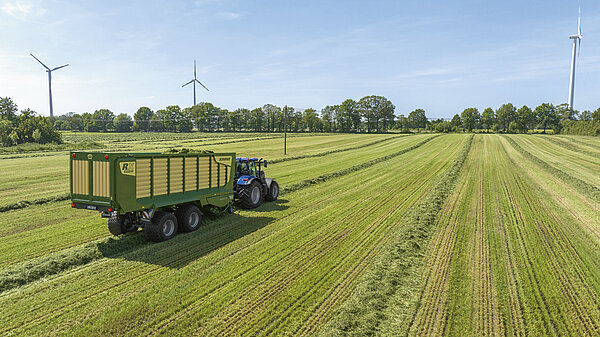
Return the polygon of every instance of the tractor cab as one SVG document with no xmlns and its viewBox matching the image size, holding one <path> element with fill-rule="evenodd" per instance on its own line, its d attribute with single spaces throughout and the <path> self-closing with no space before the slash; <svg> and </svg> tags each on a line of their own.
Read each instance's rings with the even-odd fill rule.
<svg viewBox="0 0 600 337">
<path fill-rule="evenodd" d="M 236 181 L 242 176 L 249 176 L 259 178 L 264 183 L 265 175 L 262 169 L 262 164 L 266 169 L 267 165 L 267 161 L 262 159 L 252 158 L 236 158 L 237 164 L 237 169 L 235 177 Z"/>
<path fill-rule="evenodd" d="M 276 181 L 271 178 L 266 178 L 262 166 L 267 167 L 267 161 L 260 158 L 238 157 L 236 160 L 236 173 L 234 179 L 234 196 L 238 204 L 244 208 L 254 208 L 262 203 L 263 198 L 269 201 L 273 201 L 277 199 L 279 192 L 279 187 Z"/>
</svg>

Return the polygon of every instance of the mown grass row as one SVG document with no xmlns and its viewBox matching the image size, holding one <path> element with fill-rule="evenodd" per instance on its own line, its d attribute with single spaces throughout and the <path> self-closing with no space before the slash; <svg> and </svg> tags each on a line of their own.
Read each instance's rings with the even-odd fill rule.
<svg viewBox="0 0 600 337">
<path fill-rule="evenodd" d="M 379 335 L 438 335 L 475 336 L 503 335 L 508 336 L 530 336 L 563 335 L 591 336 L 596 334 L 600 325 L 599 295 L 600 275 L 598 271 L 600 242 L 581 229 L 594 224 L 586 224 L 587 219 L 574 217 L 557 202 L 575 192 L 567 190 L 567 195 L 549 194 L 544 190 L 549 181 L 546 172 L 540 177 L 537 165 L 527 163 L 529 157 L 514 150 L 506 139 L 495 135 L 476 136 L 471 155 L 456 188 L 439 216 L 424 272 L 422 290 L 415 315 L 409 322 L 410 330 L 398 320 L 389 320 Z"/>
<path fill-rule="evenodd" d="M 321 175 L 315 178 L 302 180 L 300 182 L 285 186 L 281 189 L 281 193 L 287 193 L 301 189 L 311 185 L 322 183 L 334 178 L 342 177 L 353 172 L 367 168 L 379 163 L 386 161 L 418 148 L 430 141 L 439 136 L 438 134 L 425 139 L 422 141 L 414 145 L 400 151 L 362 163 L 358 165 L 355 165 L 345 169 Z"/>
<path fill-rule="evenodd" d="M 579 191 L 581 193 L 591 198 L 597 202 L 600 202 L 600 189 L 594 186 L 555 167 L 542 160 L 530 152 L 526 150 L 513 139 L 510 137 L 505 137 L 512 146 L 525 157 L 530 159 L 543 169 L 559 178 L 563 181 Z"/>
<path fill-rule="evenodd" d="M 89 150 L 101 148 L 101 144 L 95 142 L 85 141 L 87 142 L 73 143 L 51 144 L 46 144 L 28 143 L 15 146 L 7 147 L 0 147 L 0 158 L 6 158 L 5 155 L 35 152 L 52 152 L 56 151 L 77 150 Z"/>
<path fill-rule="evenodd" d="M 264 205 L 264 209 L 236 214 L 218 219 L 197 231 L 160 244 L 148 244 L 113 258 L 98 260 L 0 295 L 0 332 L 18 334 L 63 333 L 76 335 L 85 332 L 94 335 L 118 334 L 201 335 L 231 335 L 290 334 L 300 331 L 314 314 L 327 319 L 332 311 L 346 298 L 364 267 L 369 265 L 374 253 L 380 250 L 397 219 L 426 193 L 438 175 L 450 165 L 450 160 L 459 151 L 463 136 L 451 135 L 426 144 L 420 150 L 351 174 L 348 180 L 335 179 L 323 184 L 291 193 L 277 203 Z M 390 180 L 395 180 L 395 189 L 388 189 Z M 398 193 L 402 193 L 405 198 L 393 198 Z"/>
<path fill-rule="evenodd" d="M 570 142 L 567 141 L 558 137 L 546 137 L 545 139 L 559 146 L 569 150 L 572 151 L 585 154 L 592 157 L 596 157 L 600 158 L 600 151 L 598 152 L 589 151 L 584 148 L 585 147 L 575 145 Z"/>
<path fill-rule="evenodd" d="M 390 304 L 391 295 L 402 296 L 405 300 L 393 309 L 395 316 L 407 321 L 416 304 L 418 291 L 420 284 L 419 269 L 423 264 L 423 258 L 428 245 L 437 215 L 448 196 L 454 187 L 469 153 L 473 139 L 471 134 L 458 155 L 447 170 L 436 182 L 428 193 L 419 203 L 412 207 L 400 221 L 392 236 L 391 242 L 382 249 L 381 255 L 361 280 L 352 297 L 342 306 L 337 314 L 320 333 L 327 336 L 346 335 L 366 336 L 375 334 L 379 331 L 380 325 L 388 318 L 384 315 Z"/>
<path fill-rule="evenodd" d="M 35 205 L 39 205 L 56 202 L 68 200 L 70 199 L 70 194 L 65 194 L 54 196 L 44 198 L 40 198 L 32 200 L 25 200 L 10 204 L 6 205 L 0 205 L 0 213 L 7 212 L 7 211 L 20 209 Z"/>
<path fill-rule="evenodd" d="M 42 257 L 11 268 L 5 271 L 0 274 L 0 292 L 70 268 L 88 263 L 104 256 L 98 252 L 102 250 L 112 251 L 110 247 L 115 244 L 121 245 L 121 242 L 108 239 L 104 239 L 97 242 L 86 244 L 80 247 L 73 248 L 64 252 L 60 252 Z M 372 166 L 378 163 L 389 160 L 405 153 L 416 149 L 435 138 L 436 137 L 430 137 L 410 147 L 359 165 L 355 165 L 347 169 L 337 171 L 298 183 L 282 187 L 282 192 L 287 193 L 298 190 L 361 170 Z M 108 247 L 103 250 L 98 247 Z M 68 199 L 68 194 L 64 198 Z"/>
<path fill-rule="evenodd" d="M 399 137 L 404 137 L 408 135 L 401 135 L 399 136 L 381 139 L 366 144 L 362 144 L 357 146 L 349 147 L 327 151 L 325 151 L 313 154 L 300 155 L 287 157 L 278 158 L 273 160 L 269 161 L 269 163 L 274 164 L 295 160 L 310 158 L 316 158 L 326 156 L 332 154 L 350 151 L 364 148 L 392 140 Z"/>
<path fill-rule="evenodd" d="M 600 188 L 600 176 L 596 173 L 600 171 L 600 159 L 579 152 L 572 151 L 554 144 L 543 137 L 539 137 L 522 135 L 510 135 L 509 137 L 513 138 L 521 147 L 537 157 L 541 160 L 574 177 L 576 177 L 590 184 Z"/>
</svg>

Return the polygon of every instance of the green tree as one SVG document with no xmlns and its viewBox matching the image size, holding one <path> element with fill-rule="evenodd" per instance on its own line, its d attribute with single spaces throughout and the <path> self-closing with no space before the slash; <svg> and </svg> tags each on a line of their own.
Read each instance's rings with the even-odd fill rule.
<svg viewBox="0 0 600 337">
<path fill-rule="evenodd" d="M 0 118 L 4 118 L 12 122 L 14 122 L 17 118 L 17 113 L 18 109 L 16 104 L 13 102 L 11 98 L 7 97 L 0 97 Z"/>
<path fill-rule="evenodd" d="M 458 131 L 462 124 L 462 122 L 461 118 L 459 114 L 455 114 L 450 122 L 450 124 L 452 128 L 453 131 Z"/>
<path fill-rule="evenodd" d="M 191 108 L 190 113 L 191 117 L 195 120 L 196 128 L 200 131 L 212 131 L 217 128 L 216 124 L 217 116 L 219 113 L 220 109 L 211 103 L 207 102 L 202 102 L 197 105 Z"/>
<path fill-rule="evenodd" d="M 130 116 L 124 113 L 120 113 L 114 120 L 114 127 L 117 132 L 130 132 L 132 127 L 132 120 Z"/>
<path fill-rule="evenodd" d="M 149 121 L 149 131 L 156 132 L 161 132 L 165 131 L 164 123 L 160 116 L 158 114 L 154 114 Z"/>
<path fill-rule="evenodd" d="M 507 132 L 510 122 L 515 121 L 516 113 L 516 109 L 511 103 L 507 103 L 502 105 L 496 112 L 496 118 L 498 123 L 501 127 L 503 132 Z"/>
<path fill-rule="evenodd" d="M 316 127 L 318 124 L 319 117 L 318 116 L 315 109 L 310 108 L 305 110 L 302 114 L 302 118 L 303 124 L 305 129 L 308 129 L 309 133 L 315 131 Z"/>
<path fill-rule="evenodd" d="M 178 105 L 167 107 L 167 109 L 172 109 L 175 120 L 176 126 L 175 128 L 176 132 L 183 132 L 187 133 L 192 132 L 193 128 L 193 119 L 191 113 L 191 109 L 187 108 L 182 110 Z"/>
<path fill-rule="evenodd" d="M 96 124 L 93 120 L 94 116 L 90 113 L 86 112 L 81 115 L 82 124 L 84 132 L 95 132 L 99 131 Z"/>
<path fill-rule="evenodd" d="M 403 115 L 405 114 L 399 114 L 401 115 L 397 116 L 397 121 L 396 123 L 397 127 L 400 131 L 401 132 L 407 132 L 409 131 L 409 127 L 408 118 Z"/>
<path fill-rule="evenodd" d="M 516 124 L 517 131 L 525 133 L 530 129 L 534 129 L 536 125 L 537 118 L 535 112 L 531 110 L 528 106 L 524 105 L 516 112 L 516 120 L 515 118 Z"/>
<path fill-rule="evenodd" d="M 114 113 L 107 109 L 99 109 L 94 112 L 92 116 L 94 125 L 96 130 L 105 132 L 106 131 L 113 128 L 113 121 L 115 117 Z"/>
<path fill-rule="evenodd" d="M 592 115 L 592 119 L 595 121 L 600 121 L 600 108 L 599 108 L 593 112 Z"/>
<path fill-rule="evenodd" d="M 445 133 L 452 131 L 452 126 L 450 122 L 448 121 L 440 120 L 435 123 L 434 129 L 436 132 Z"/>
<path fill-rule="evenodd" d="M 543 129 L 544 134 L 548 128 L 553 128 L 559 123 L 559 118 L 555 108 L 551 103 L 544 103 L 534 109 L 534 112 L 540 125 Z"/>
<path fill-rule="evenodd" d="M 262 108 L 256 108 L 251 111 L 251 115 L 250 124 L 255 132 L 260 132 L 264 131 L 265 123 L 266 125 L 266 120 L 264 112 Z"/>
<path fill-rule="evenodd" d="M 481 122 L 483 126 L 486 130 L 488 132 L 491 127 L 495 122 L 495 114 L 493 109 L 489 107 L 485 109 L 484 110 L 481 115 Z"/>
<path fill-rule="evenodd" d="M 335 130 L 335 115 L 337 108 L 334 106 L 327 106 L 321 110 L 321 121 L 323 126 L 323 130 L 326 132 L 334 132 Z"/>
<path fill-rule="evenodd" d="M 461 114 L 462 127 L 470 132 L 474 129 L 479 122 L 480 117 L 479 112 L 477 108 L 466 108 Z"/>
<path fill-rule="evenodd" d="M 154 115 L 154 113 L 150 108 L 146 107 L 140 107 L 136 112 L 134 115 L 134 130 L 139 131 L 148 131 L 149 129 L 149 122 Z"/>
<path fill-rule="evenodd" d="M 3 146 L 9 146 L 14 145 L 12 140 L 10 136 L 11 132 L 13 132 L 13 125 L 11 121 L 7 119 L 3 118 L 0 118 L 0 145 Z"/>
<path fill-rule="evenodd" d="M 69 129 L 72 131 L 82 131 L 83 129 L 83 121 L 82 116 L 73 112 L 70 112 L 64 115 L 69 124 Z"/>
<path fill-rule="evenodd" d="M 346 99 L 340 106 L 340 112 L 343 116 L 342 122 L 345 132 L 358 132 L 360 128 L 361 122 L 361 115 L 359 106 L 358 102 L 351 99 Z"/>
<path fill-rule="evenodd" d="M 427 118 L 425 112 L 425 110 L 421 109 L 416 109 L 409 113 L 408 118 L 408 123 L 411 128 L 415 128 L 419 130 L 420 133 L 420 129 L 424 129 L 427 125 Z"/>
<path fill-rule="evenodd" d="M 585 121 L 591 121 L 592 119 L 592 113 L 588 110 L 584 110 L 580 115 L 580 120 Z"/>
<path fill-rule="evenodd" d="M 367 128 L 367 132 L 370 132 L 374 128 L 376 132 L 384 131 L 393 126 L 395 117 L 394 114 L 395 106 L 386 98 L 383 96 L 370 95 L 372 96 L 366 96 L 360 99 L 358 103 L 358 107 L 362 116 L 366 120 Z"/>
</svg>

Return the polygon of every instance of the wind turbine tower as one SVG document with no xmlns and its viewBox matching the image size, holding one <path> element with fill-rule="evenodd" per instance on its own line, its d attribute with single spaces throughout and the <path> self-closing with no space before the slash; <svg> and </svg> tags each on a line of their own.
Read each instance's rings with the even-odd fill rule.
<svg viewBox="0 0 600 337">
<path fill-rule="evenodd" d="M 582 37 L 581 32 L 581 19 L 580 10 L 579 8 L 578 30 L 577 35 L 572 35 L 568 38 L 573 40 L 572 58 L 571 69 L 570 83 L 568 105 L 570 109 L 573 109 L 574 94 L 575 76 L 575 72 L 576 58 L 580 55 L 577 51 L 577 47 L 580 46 Z"/>
<path fill-rule="evenodd" d="M 194 60 L 194 78 L 188 82 L 181 86 L 184 87 L 189 84 L 193 84 L 193 91 L 194 107 L 196 104 L 196 82 L 198 83 L 208 91 L 210 90 L 199 81 L 197 80 L 196 75 L 196 60 Z"/>
<path fill-rule="evenodd" d="M 52 77 L 51 76 L 52 71 L 54 71 L 68 66 L 70 64 L 67 64 L 51 69 L 48 67 L 32 54 L 30 54 L 33 58 L 37 60 L 46 70 L 48 74 L 49 90 L 49 101 L 50 115 L 52 118 L 53 114 L 53 103 L 52 98 L 51 81 Z"/>
</svg>

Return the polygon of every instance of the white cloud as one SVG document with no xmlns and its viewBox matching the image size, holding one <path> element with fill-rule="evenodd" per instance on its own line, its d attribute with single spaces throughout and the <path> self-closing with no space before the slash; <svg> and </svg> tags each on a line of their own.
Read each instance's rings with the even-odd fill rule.
<svg viewBox="0 0 600 337">
<path fill-rule="evenodd" d="M 217 15 L 220 17 L 226 19 L 232 20 L 237 19 L 242 16 L 240 13 L 230 12 L 222 12 Z"/>
<path fill-rule="evenodd" d="M 38 5 L 36 5 L 19 0 L 14 1 L 8 1 L 3 4 L 1 8 L 3 12 L 7 13 L 9 15 L 18 20 L 25 21 L 29 21 L 40 17 L 46 13 L 46 9 L 45 9 Z"/>
</svg>

